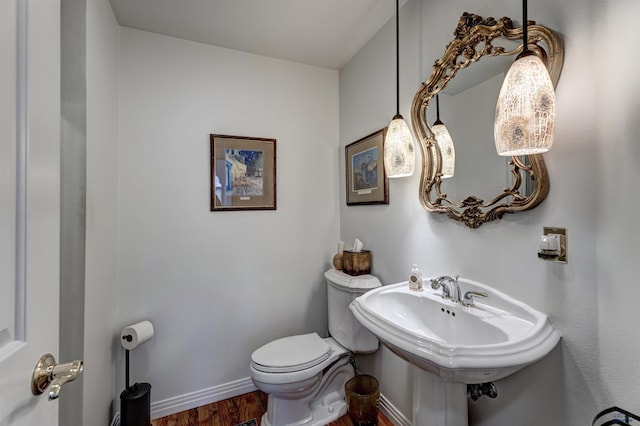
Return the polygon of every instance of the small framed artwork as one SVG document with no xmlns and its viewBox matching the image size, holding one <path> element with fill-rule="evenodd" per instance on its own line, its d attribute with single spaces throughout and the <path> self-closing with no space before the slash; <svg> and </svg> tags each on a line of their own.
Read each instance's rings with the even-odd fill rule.
<svg viewBox="0 0 640 426">
<path fill-rule="evenodd" d="M 345 147 L 346 189 L 346 200 L 348 205 L 389 204 L 388 187 L 388 180 L 384 167 L 384 157 L 383 148 L 387 127 L 350 144 Z"/>
<path fill-rule="evenodd" d="M 276 210 L 276 140 L 273 139 L 210 134 L 210 143 L 211 162 L 210 169 L 210 211 L 257 210 Z"/>
</svg>

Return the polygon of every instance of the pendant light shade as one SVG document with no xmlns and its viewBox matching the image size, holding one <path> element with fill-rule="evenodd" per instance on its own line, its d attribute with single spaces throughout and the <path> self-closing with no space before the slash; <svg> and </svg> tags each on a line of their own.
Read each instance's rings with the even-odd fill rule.
<svg viewBox="0 0 640 426">
<path fill-rule="evenodd" d="M 527 48 L 527 33 L 526 0 L 523 0 L 524 19 L 523 38 L 524 50 L 516 59 L 507 73 L 500 92 L 496 108 L 494 131 L 496 150 L 500 156 L 512 156 L 538 154 L 548 151 L 552 147 L 555 122 L 555 91 L 547 68 L 541 59 L 532 51 Z"/>
<path fill-rule="evenodd" d="M 444 124 L 440 119 L 439 112 L 439 95 L 436 95 L 437 115 L 437 119 L 431 128 L 442 158 L 441 177 L 443 179 L 453 177 L 455 170 L 455 150 L 452 138 L 448 130 Z"/>
<path fill-rule="evenodd" d="M 407 124 L 404 120 L 402 116 L 398 114 L 393 119 L 388 127 L 384 147 L 384 162 L 386 171 L 389 178 L 413 176 L 415 164 L 415 157 L 413 137 Z"/>
<path fill-rule="evenodd" d="M 396 113 L 388 127 L 384 145 L 384 164 L 387 176 L 391 178 L 404 177 L 413 175 L 415 166 L 415 154 L 413 137 L 409 128 L 399 111 L 399 0 L 396 0 L 396 108 Z"/>
<path fill-rule="evenodd" d="M 442 162 L 441 179 L 453 177 L 455 170 L 455 151 L 453 141 L 449 132 L 443 123 L 433 125 L 432 130 L 442 156 Z"/>
</svg>

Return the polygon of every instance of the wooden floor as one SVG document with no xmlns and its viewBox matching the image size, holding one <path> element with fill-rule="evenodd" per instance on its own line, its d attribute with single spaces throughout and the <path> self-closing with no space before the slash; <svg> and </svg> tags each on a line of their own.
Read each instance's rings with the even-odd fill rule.
<svg viewBox="0 0 640 426">
<path fill-rule="evenodd" d="M 253 419 L 257 419 L 257 425 L 261 426 L 261 416 L 266 410 L 267 396 L 260 391 L 256 391 L 229 399 L 161 418 L 152 421 L 152 426 L 233 426 Z M 329 424 L 329 426 L 354 426 L 347 414 L 336 421 Z M 392 426 L 394 425 L 379 412 L 378 420 L 378 426 Z"/>
</svg>

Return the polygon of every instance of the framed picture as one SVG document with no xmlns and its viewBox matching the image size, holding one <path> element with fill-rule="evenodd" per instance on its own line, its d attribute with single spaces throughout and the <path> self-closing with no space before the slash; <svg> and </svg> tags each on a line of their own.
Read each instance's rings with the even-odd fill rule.
<svg viewBox="0 0 640 426">
<path fill-rule="evenodd" d="M 389 204 L 388 187 L 388 179 L 384 167 L 384 139 L 388 128 L 384 128 L 350 144 L 345 147 L 346 189 L 346 197 L 347 205 Z"/>
<path fill-rule="evenodd" d="M 210 178 L 210 211 L 257 210 L 276 210 L 276 140 L 272 139 L 210 134 L 211 167 Z"/>
</svg>

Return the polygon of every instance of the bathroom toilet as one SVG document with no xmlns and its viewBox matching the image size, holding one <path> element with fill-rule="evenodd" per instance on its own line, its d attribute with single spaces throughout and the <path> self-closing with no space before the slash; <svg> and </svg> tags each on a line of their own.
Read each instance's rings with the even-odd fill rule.
<svg viewBox="0 0 640 426">
<path fill-rule="evenodd" d="M 369 290 L 381 286 L 380 281 L 373 275 L 351 276 L 333 269 L 324 273 L 327 286 L 329 332 L 331 337 L 323 338 L 316 333 L 284 337 L 266 344 L 252 353 L 250 366 L 252 379 L 258 389 L 268 394 L 267 410 L 262 419 L 262 426 L 323 426 L 345 414 L 347 410 L 344 391 L 345 382 L 354 376 L 354 370 L 349 362 L 351 353 L 371 353 L 377 351 L 379 344 L 377 338 L 361 325 L 350 312 L 349 305 L 355 298 Z"/>
</svg>

